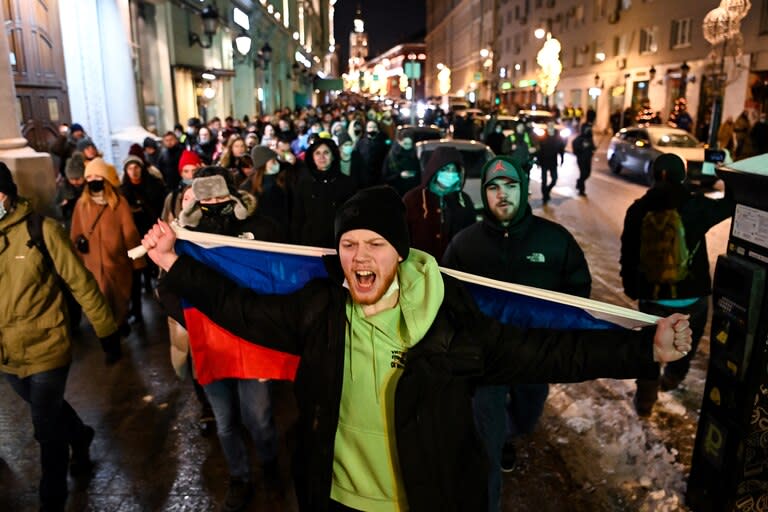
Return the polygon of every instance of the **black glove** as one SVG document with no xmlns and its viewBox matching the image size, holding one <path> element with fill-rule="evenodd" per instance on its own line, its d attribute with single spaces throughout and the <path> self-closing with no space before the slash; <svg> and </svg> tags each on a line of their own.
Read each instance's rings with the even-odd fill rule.
<svg viewBox="0 0 768 512">
<path fill-rule="evenodd" d="M 119 331 L 117 331 L 112 334 L 104 338 L 100 338 L 100 342 L 105 355 L 105 365 L 110 366 L 121 360 L 122 352 L 120 343 L 121 341 Z"/>
</svg>

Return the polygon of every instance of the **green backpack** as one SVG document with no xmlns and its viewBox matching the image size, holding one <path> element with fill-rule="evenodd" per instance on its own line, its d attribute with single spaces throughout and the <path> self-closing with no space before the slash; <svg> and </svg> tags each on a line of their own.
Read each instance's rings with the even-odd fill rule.
<svg viewBox="0 0 768 512">
<path fill-rule="evenodd" d="M 676 208 L 648 212 L 643 218 L 640 237 L 640 249 L 639 270 L 654 287 L 653 299 L 657 299 L 661 286 L 669 286 L 672 299 L 677 297 L 676 284 L 688 277 L 691 262 L 699 244 L 690 252 L 686 244 L 685 231 L 681 218 Z"/>
</svg>

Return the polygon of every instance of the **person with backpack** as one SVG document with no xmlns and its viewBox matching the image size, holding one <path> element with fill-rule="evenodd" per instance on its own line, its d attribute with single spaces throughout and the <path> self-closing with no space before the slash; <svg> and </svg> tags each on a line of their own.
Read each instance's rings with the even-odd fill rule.
<svg viewBox="0 0 768 512">
<path fill-rule="evenodd" d="M 686 376 L 706 323 L 708 311 L 708 297 L 712 291 L 705 235 L 709 229 L 732 216 L 735 209 L 735 201 L 727 189 L 723 199 L 713 199 L 689 191 L 685 185 L 686 171 L 684 162 L 677 155 L 665 154 L 656 159 L 653 166 L 655 184 L 646 194 L 631 205 L 626 214 L 621 240 L 621 276 L 625 294 L 633 299 L 639 300 L 639 311 L 661 316 L 677 312 L 690 315 L 690 323 L 693 334 L 691 351 L 684 357 L 666 366 L 659 380 L 638 380 L 634 403 L 639 416 L 650 416 L 660 387 L 664 392 L 677 388 Z"/>
<path fill-rule="evenodd" d="M 63 289 L 68 288 L 92 324 L 106 354 L 106 363 L 111 364 L 120 359 L 120 339 L 113 315 L 95 280 L 74 252 L 65 231 L 56 220 L 43 217 L 33 211 L 29 200 L 20 196 L 9 168 L 0 161 L 0 283 L 0 370 L 15 392 L 29 405 L 35 438 L 40 448 L 41 479 L 39 485 L 40 511 L 65 511 L 67 496 L 67 470 L 76 476 L 87 474 L 91 467 L 89 449 L 95 434 L 94 429 L 84 423 L 64 397 L 68 372 L 72 361 L 72 350 Z"/>
</svg>

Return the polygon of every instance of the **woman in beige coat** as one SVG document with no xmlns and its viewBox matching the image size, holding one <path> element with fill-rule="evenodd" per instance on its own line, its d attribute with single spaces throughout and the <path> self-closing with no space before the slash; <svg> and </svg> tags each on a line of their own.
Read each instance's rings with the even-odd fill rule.
<svg viewBox="0 0 768 512">
<path fill-rule="evenodd" d="M 115 168 L 100 158 L 96 158 L 87 164 L 85 170 L 86 187 L 75 206 L 70 235 L 85 265 L 95 277 L 113 312 L 118 325 L 127 326 L 127 316 L 131 289 L 133 269 L 141 268 L 147 263 L 143 260 L 131 261 L 126 252 L 140 243 L 140 236 L 134 223 L 130 207 L 125 199 L 119 193 L 119 179 Z"/>
</svg>

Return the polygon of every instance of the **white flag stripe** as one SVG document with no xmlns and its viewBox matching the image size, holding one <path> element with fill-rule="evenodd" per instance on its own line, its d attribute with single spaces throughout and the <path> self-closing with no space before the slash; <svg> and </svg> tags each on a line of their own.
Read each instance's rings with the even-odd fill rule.
<svg viewBox="0 0 768 512">
<path fill-rule="evenodd" d="M 634 310 L 594 300 L 553 291 L 495 280 L 443 267 L 440 267 L 441 272 L 466 282 L 478 284 L 504 291 L 508 291 L 560 304 L 567 305 L 616 317 L 647 324 L 655 324 L 659 317 Z"/>
<path fill-rule="evenodd" d="M 558 292 L 495 280 L 443 267 L 439 267 L 442 272 L 463 281 L 565 305 L 576 307 L 586 310 L 595 317 L 627 327 L 655 324 L 659 317 L 619 306 Z M 178 239 L 188 241 L 207 248 L 227 246 L 248 249 L 262 250 L 267 252 L 317 257 L 336 254 L 335 250 L 324 248 L 252 240 L 187 230 L 174 223 L 172 225 Z"/>
</svg>

